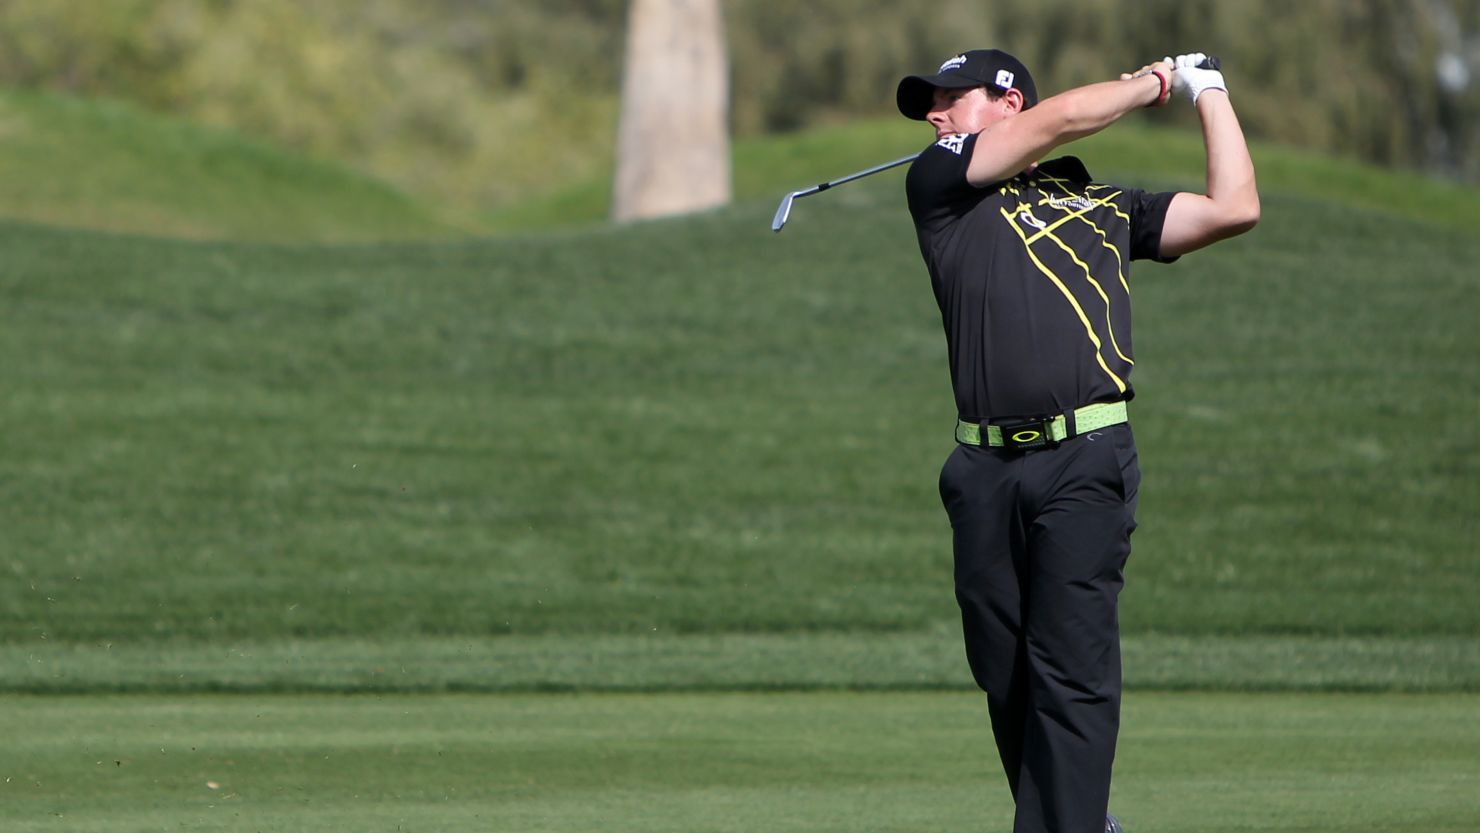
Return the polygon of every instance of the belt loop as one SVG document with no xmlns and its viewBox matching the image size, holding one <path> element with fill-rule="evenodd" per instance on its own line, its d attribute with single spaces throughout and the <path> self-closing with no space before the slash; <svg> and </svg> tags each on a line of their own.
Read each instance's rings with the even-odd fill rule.
<svg viewBox="0 0 1480 833">
<path fill-rule="evenodd" d="M 1075 409 L 1070 409 L 1064 413 L 1066 433 L 1065 435 L 1066 439 L 1078 436 Z"/>
</svg>

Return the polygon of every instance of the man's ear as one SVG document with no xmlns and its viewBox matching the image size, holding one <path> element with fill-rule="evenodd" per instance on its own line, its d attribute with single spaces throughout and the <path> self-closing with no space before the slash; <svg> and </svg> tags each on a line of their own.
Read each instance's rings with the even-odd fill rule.
<svg viewBox="0 0 1480 833">
<path fill-rule="evenodd" d="M 1023 111 L 1025 102 L 1022 92 L 1014 87 L 1006 91 L 1003 95 L 1008 111 L 1014 113 L 1019 113 Z"/>
</svg>

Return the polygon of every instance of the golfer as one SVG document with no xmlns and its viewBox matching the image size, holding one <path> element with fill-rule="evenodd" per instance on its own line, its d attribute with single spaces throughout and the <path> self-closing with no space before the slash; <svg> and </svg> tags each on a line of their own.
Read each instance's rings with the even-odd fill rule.
<svg viewBox="0 0 1480 833">
<path fill-rule="evenodd" d="M 1134 394 L 1130 263 L 1142 259 L 1166 262 L 1254 227 L 1260 211 L 1253 166 L 1221 74 L 1196 53 L 1156 62 L 1116 80 L 1080 87 L 1040 101 L 1028 68 L 1002 50 L 974 50 L 948 59 L 934 75 L 904 77 L 896 92 L 902 114 L 931 124 L 937 140 L 911 165 L 906 182 L 908 204 L 944 324 L 958 417 L 957 444 L 941 471 L 940 492 L 953 529 L 955 586 L 970 669 L 987 697 L 994 737 L 1016 806 L 1014 833 L 1096 833 L 1121 829 L 1107 809 L 1118 729 L 1121 685 L 1117 599 L 1129 553 L 1140 477 L 1127 407 Z M 1040 162 L 1054 148 L 1105 128 L 1136 109 L 1163 104 L 1178 91 L 1191 100 L 1201 121 L 1208 161 L 1205 193 L 1157 193 L 1098 183 L 1072 155 Z"/>
</svg>

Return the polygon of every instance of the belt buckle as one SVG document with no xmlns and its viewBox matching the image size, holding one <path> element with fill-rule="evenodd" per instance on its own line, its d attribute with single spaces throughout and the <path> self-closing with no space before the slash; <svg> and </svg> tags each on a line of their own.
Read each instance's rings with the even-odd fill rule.
<svg viewBox="0 0 1480 833">
<path fill-rule="evenodd" d="M 1023 451 L 1058 447 L 1059 442 L 1052 438 L 1053 417 L 1042 417 L 1024 421 L 997 425 L 1006 449 Z"/>
</svg>

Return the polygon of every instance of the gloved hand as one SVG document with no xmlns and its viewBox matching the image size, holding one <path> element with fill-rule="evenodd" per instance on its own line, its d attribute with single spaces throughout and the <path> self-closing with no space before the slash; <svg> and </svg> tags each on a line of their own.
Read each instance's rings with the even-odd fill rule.
<svg viewBox="0 0 1480 833">
<path fill-rule="evenodd" d="M 1217 70 L 1198 68 L 1206 58 L 1205 53 L 1189 53 L 1165 60 L 1173 64 L 1172 88 L 1174 92 L 1180 91 L 1186 93 L 1194 105 L 1202 92 L 1211 89 L 1217 89 L 1227 92 L 1227 88 L 1221 72 Z"/>
</svg>

